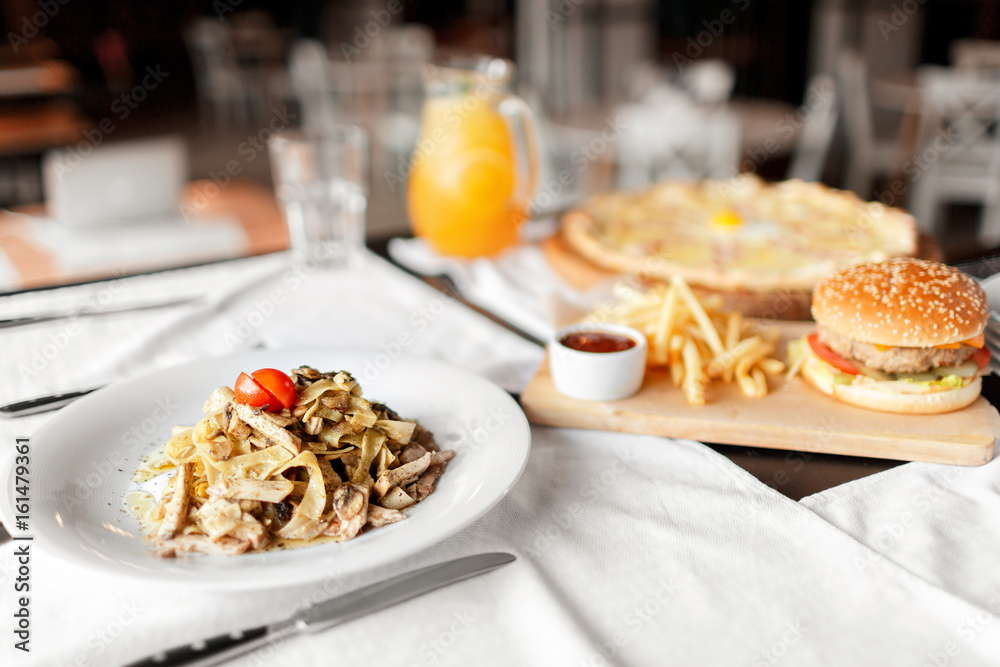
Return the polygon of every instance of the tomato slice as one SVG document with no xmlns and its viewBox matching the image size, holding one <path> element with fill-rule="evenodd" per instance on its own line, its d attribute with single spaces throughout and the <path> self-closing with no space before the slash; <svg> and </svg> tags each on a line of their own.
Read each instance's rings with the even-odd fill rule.
<svg viewBox="0 0 1000 667">
<path fill-rule="evenodd" d="M 823 361 L 833 366 L 842 372 L 854 375 L 861 374 L 859 370 L 852 364 L 837 354 L 825 344 L 819 341 L 817 333 L 812 333 L 807 338 L 808 343 L 813 352 Z"/>
<path fill-rule="evenodd" d="M 985 346 L 976 350 L 970 357 L 973 360 L 977 363 L 980 369 L 984 368 L 990 360 L 991 356 L 990 350 Z"/>
<path fill-rule="evenodd" d="M 238 378 L 235 385 L 235 397 L 236 401 L 252 407 L 260 407 L 267 406 L 270 411 L 276 411 L 281 409 L 280 401 L 263 387 L 260 382 L 251 376 L 245 373 L 241 373 Z"/>
<path fill-rule="evenodd" d="M 271 368 L 266 368 L 252 372 L 252 377 L 270 394 L 278 401 L 283 408 L 290 409 L 294 406 L 297 396 L 295 385 L 291 378 L 282 371 Z"/>
</svg>

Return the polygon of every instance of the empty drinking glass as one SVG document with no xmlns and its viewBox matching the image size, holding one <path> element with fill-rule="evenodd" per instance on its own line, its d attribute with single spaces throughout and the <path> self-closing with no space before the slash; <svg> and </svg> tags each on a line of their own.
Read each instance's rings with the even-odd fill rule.
<svg viewBox="0 0 1000 667">
<path fill-rule="evenodd" d="M 364 245 L 367 202 L 368 146 L 367 136 L 363 128 L 347 125 L 333 125 L 316 132 L 287 131 L 273 137 L 268 143 L 276 192 L 284 210 L 289 232 L 291 249 L 297 260 L 311 260 L 323 266 L 334 267 L 349 266 L 357 260 Z"/>
</svg>

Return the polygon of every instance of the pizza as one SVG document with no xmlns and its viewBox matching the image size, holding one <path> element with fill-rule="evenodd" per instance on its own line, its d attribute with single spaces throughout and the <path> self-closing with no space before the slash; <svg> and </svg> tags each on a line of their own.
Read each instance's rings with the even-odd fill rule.
<svg viewBox="0 0 1000 667">
<path fill-rule="evenodd" d="M 918 234 L 914 218 L 902 210 L 859 199 L 854 193 L 796 180 L 768 184 L 752 174 L 726 180 L 664 181 L 641 190 L 608 192 L 596 195 L 562 217 L 561 230 L 566 243 L 578 254 L 604 269 L 651 278 L 667 279 L 676 274 L 701 287 L 726 292 L 771 293 L 785 291 L 808 292 L 823 277 L 854 264 L 917 254 Z"/>
</svg>

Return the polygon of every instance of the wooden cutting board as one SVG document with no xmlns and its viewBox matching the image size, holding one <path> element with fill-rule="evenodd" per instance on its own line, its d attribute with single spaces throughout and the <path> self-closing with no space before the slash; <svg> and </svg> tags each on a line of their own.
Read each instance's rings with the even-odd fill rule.
<svg viewBox="0 0 1000 667">
<path fill-rule="evenodd" d="M 708 386 L 706 406 L 688 406 L 680 389 L 673 386 L 667 373 L 648 373 L 639 393 L 627 399 L 610 402 L 588 402 L 565 397 L 555 389 L 546 359 L 520 398 L 528 419 L 536 424 L 666 436 L 724 444 L 960 465 L 981 465 L 992 459 L 1000 419 L 997 410 L 982 397 L 961 411 L 939 415 L 901 415 L 865 410 L 832 400 L 798 377 L 786 379 L 784 375 L 770 379 L 770 393 L 762 399 L 743 398 L 736 386 L 713 382 Z M 782 358 L 787 340 L 797 338 L 814 329 L 812 324 L 781 322 L 782 339 L 777 350 Z"/>
</svg>

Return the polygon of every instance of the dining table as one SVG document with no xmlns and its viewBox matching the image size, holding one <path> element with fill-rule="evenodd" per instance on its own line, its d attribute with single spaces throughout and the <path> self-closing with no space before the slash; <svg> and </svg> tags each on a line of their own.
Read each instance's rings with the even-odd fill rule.
<svg viewBox="0 0 1000 667">
<path fill-rule="evenodd" d="M 0 211 L 0 294 L 117 277 L 285 250 L 288 246 L 288 234 L 282 213 L 271 189 L 251 180 L 236 178 L 219 184 L 215 180 L 203 179 L 190 182 L 183 189 L 176 214 L 165 214 L 161 220 L 143 218 L 103 221 L 99 224 L 80 227 L 62 224 L 53 218 L 44 203 L 22 205 Z"/>
<path fill-rule="evenodd" d="M 884 461 L 708 444 L 692 440 L 531 424 L 524 470 L 477 520 L 446 532 L 435 544 L 397 559 L 385 554 L 372 567 L 339 573 L 340 544 L 316 545 L 309 571 L 288 580 L 233 582 L 241 566 L 236 555 L 224 587 L 208 581 L 165 580 L 110 562 L 96 568 L 85 539 L 75 543 L 70 524 L 61 536 L 34 534 L 35 518 L 21 527 L 0 516 L 13 537 L 0 546 L 0 663 L 7 665 L 122 665 L 182 645 L 283 620 L 299 609 L 420 567 L 479 552 L 510 552 L 517 560 L 503 568 L 358 618 L 336 628 L 267 645 L 230 664 L 543 665 L 990 665 L 1000 656 L 1000 460 L 973 467 Z M 72 316 L 0 329 L 0 405 L 38 396 L 109 385 L 72 405 L 84 431 L 103 415 L 86 411 L 125 378 L 151 377 L 165 369 L 244 354 L 285 356 L 320 347 L 370 359 L 428 359 L 446 363 L 518 397 L 544 361 L 554 315 L 576 298 L 548 270 L 536 245 L 526 244 L 496 258 L 463 262 L 434 256 L 418 239 L 395 239 L 379 253 L 367 250 L 349 266 L 332 268 L 283 251 L 150 273 L 0 295 L 0 319 L 66 312 Z M 48 442 L 31 438 L 67 413 L 56 411 L 0 420 L 0 470 L 9 470 L 18 443 L 30 441 L 37 457 Z M 129 475 L 131 470 L 80 468 L 77 482 L 85 489 L 90 475 Z M 476 485 L 458 469 L 440 484 Z M 465 456 L 506 445 L 492 442 L 488 435 Z M 39 480 L 30 489 L 42 501 L 55 492 Z M 29 613 L 27 644 L 17 632 L 23 608 Z M 169 301 L 170 307 L 128 310 L 126 306 Z M 3 479 L 2 493 L 15 494 L 14 479 Z"/>
</svg>

